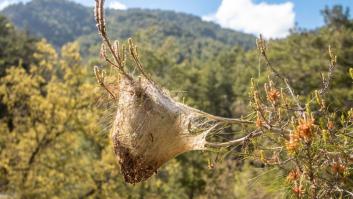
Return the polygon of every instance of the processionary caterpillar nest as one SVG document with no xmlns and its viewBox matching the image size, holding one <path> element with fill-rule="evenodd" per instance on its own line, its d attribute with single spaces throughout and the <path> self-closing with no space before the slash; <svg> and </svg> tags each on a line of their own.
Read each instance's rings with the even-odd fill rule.
<svg viewBox="0 0 353 199">
<path fill-rule="evenodd" d="M 244 124 L 253 124 L 255 122 L 238 119 L 231 119 L 214 116 L 203 112 L 185 105 L 174 100 L 169 96 L 168 92 L 163 89 L 146 74 L 140 62 L 136 47 L 130 38 L 128 50 L 129 54 L 134 62 L 136 68 L 140 74 L 139 76 L 132 76 L 125 69 L 126 65 L 125 48 L 120 46 L 118 42 L 111 43 L 107 35 L 103 10 L 104 0 L 96 0 L 95 15 L 97 23 L 97 27 L 103 41 L 101 55 L 105 60 L 109 64 L 117 69 L 119 73 L 119 80 L 115 82 L 113 87 L 107 87 L 104 78 L 104 72 L 95 66 L 95 72 L 98 82 L 111 96 L 117 104 L 116 116 L 113 125 L 111 137 L 113 141 L 114 149 L 116 155 L 126 182 L 131 183 L 137 183 L 147 179 L 155 173 L 157 169 L 169 160 L 180 154 L 194 150 L 204 150 L 210 147 L 223 147 L 242 142 L 250 137 L 260 133 L 259 131 L 255 131 L 244 137 L 224 143 L 212 143 L 205 140 L 210 135 L 221 130 L 225 125 L 239 123 Z"/>
</svg>

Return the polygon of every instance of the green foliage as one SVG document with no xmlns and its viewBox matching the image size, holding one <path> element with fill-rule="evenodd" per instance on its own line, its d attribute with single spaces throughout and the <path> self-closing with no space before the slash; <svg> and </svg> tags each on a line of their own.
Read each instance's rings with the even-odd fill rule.
<svg viewBox="0 0 353 199">
<path fill-rule="evenodd" d="M 350 13 L 349 8 L 344 8 L 343 6 L 339 5 L 335 5 L 331 8 L 330 9 L 327 5 L 324 10 L 321 11 L 322 16 L 323 15 L 325 23 L 329 26 L 331 26 L 337 29 L 338 28 L 350 26 L 352 27 L 353 24 L 352 23 L 349 19 L 350 16 L 349 15 Z"/>
<path fill-rule="evenodd" d="M 94 186 L 94 180 L 89 171 L 94 170 L 94 161 L 100 155 L 99 138 L 95 137 L 97 130 L 97 115 L 91 105 L 93 95 L 87 90 L 93 90 L 94 86 L 87 81 L 87 71 L 80 63 L 77 45 L 71 44 L 63 47 L 60 58 L 50 45 L 42 41 L 36 44 L 38 52 L 33 55 L 41 62 L 30 66 L 28 73 L 22 67 L 13 67 L 8 69 L 5 76 L 1 79 L 0 95 L 1 101 L 10 113 L 1 119 L 0 142 L 1 150 L 0 154 L 1 158 L 0 167 L 6 171 L 2 180 L 7 182 L 2 188 L 4 192 L 16 193 L 16 197 L 33 198 L 48 198 L 54 195 L 66 198 L 74 195 L 79 196 L 84 190 Z M 83 184 L 76 183 L 85 177 L 87 183 Z"/>
<path fill-rule="evenodd" d="M 329 105 L 335 107 L 344 105 L 348 107 L 352 106 L 353 93 L 351 87 L 350 77 L 346 75 L 353 62 L 352 56 L 353 50 L 353 42 L 351 38 L 353 31 L 350 27 L 345 27 L 338 30 L 327 27 L 316 31 L 317 32 L 301 33 L 296 33 L 284 40 L 276 42 L 270 42 L 269 51 L 269 56 L 272 62 L 281 74 L 286 74 L 286 75 L 297 92 L 297 94 L 307 95 L 313 90 L 319 89 L 321 87 L 322 83 L 321 73 L 327 74 L 330 58 L 327 50 L 330 45 L 334 53 L 337 54 L 337 61 L 338 69 L 334 74 L 334 78 L 332 83 L 328 101 Z"/>
</svg>

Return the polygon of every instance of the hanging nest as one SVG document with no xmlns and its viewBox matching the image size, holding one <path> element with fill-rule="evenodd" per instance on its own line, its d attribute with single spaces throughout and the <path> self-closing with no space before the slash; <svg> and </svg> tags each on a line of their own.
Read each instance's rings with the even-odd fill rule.
<svg viewBox="0 0 353 199">
<path fill-rule="evenodd" d="M 205 148 L 205 133 L 192 132 L 194 128 L 199 129 L 204 128 L 200 122 L 204 119 L 201 115 L 194 112 L 187 107 L 174 101 L 146 78 L 142 78 L 137 81 L 131 81 L 123 77 L 119 83 L 119 89 L 118 106 L 112 132 L 112 137 L 115 153 L 119 159 L 121 169 L 126 181 L 132 183 L 139 182 L 148 178 L 163 164 L 172 158 L 182 153 L 193 150 L 201 150 Z"/>
<path fill-rule="evenodd" d="M 172 99 L 169 94 L 150 78 L 145 72 L 142 65 L 139 60 L 137 49 L 130 38 L 129 40 L 128 53 L 134 62 L 135 67 L 139 72 L 140 76 L 132 76 L 125 71 L 126 65 L 125 46 L 121 47 L 118 42 L 111 43 L 107 35 L 106 31 L 103 6 L 104 0 L 96 0 L 95 16 L 97 23 L 97 27 L 103 41 L 101 52 L 101 56 L 105 59 L 107 63 L 116 68 L 119 73 L 119 77 L 113 86 L 107 86 L 104 77 L 104 72 L 95 66 L 95 73 L 99 84 L 107 91 L 117 104 L 116 116 L 113 124 L 111 136 L 113 143 L 115 154 L 121 167 L 121 171 L 124 176 L 125 181 L 129 183 L 137 183 L 146 180 L 156 172 L 164 163 L 180 154 L 194 150 L 204 150 L 211 147 L 224 147 L 239 143 L 260 132 L 256 131 L 242 138 L 223 143 L 211 143 L 205 140 L 210 135 L 220 131 L 225 125 L 237 123 L 245 124 L 253 124 L 254 122 L 237 119 L 231 119 L 223 118 L 211 115 L 187 106 Z"/>
<path fill-rule="evenodd" d="M 227 123 L 251 123 L 253 122 L 234 119 L 229 119 L 213 116 L 187 106 L 174 100 L 162 89 L 148 78 L 144 76 L 135 79 L 130 76 L 121 76 L 114 86 L 112 91 L 103 83 L 103 73 L 95 68 L 97 78 L 101 85 L 109 91 L 117 104 L 116 116 L 113 124 L 111 136 L 113 143 L 115 155 L 117 156 L 123 174 L 126 182 L 133 183 L 137 183 L 147 179 L 155 173 L 164 163 L 180 154 L 194 150 L 205 150 L 209 147 L 216 147 L 229 146 L 236 143 L 242 142 L 245 138 L 239 139 L 224 143 L 211 143 L 206 141 L 207 136 L 220 131 Z"/>
</svg>

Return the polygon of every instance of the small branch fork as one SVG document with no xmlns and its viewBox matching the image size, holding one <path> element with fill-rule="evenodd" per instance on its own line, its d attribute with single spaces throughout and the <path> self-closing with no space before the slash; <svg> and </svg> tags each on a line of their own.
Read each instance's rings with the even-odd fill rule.
<svg viewBox="0 0 353 199">
<path fill-rule="evenodd" d="M 120 48 L 120 45 L 118 41 L 115 41 L 113 45 L 109 38 L 107 33 L 105 17 L 104 10 L 104 4 L 105 0 L 96 0 L 95 13 L 96 26 L 101 37 L 103 42 L 101 49 L 101 57 L 104 58 L 107 63 L 117 68 L 119 72 L 130 80 L 134 79 L 129 75 L 125 72 L 126 58 L 126 49 L 124 45 Z M 133 42 L 131 38 L 128 39 L 129 48 L 129 52 L 137 68 L 144 77 L 150 81 L 153 82 L 151 78 L 147 74 L 144 70 L 139 58 L 137 47 Z M 111 57 L 113 57 L 112 61 L 107 54 L 106 46 L 108 49 Z"/>
<path fill-rule="evenodd" d="M 121 50 L 120 47 L 119 42 L 115 41 L 113 46 L 107 34 L 107 32 L 105 19 L 104 12 L 104 0 L 96 0 L 95 11 L 95 19 L 97 24 L 96 25 L 99 33 L 103 41 L 103 43 L 101 49 L 101 57 L 105 59 L 106 62 L 113 66 L 117 68 L 120 73 L 127 78 L 127 79 L 132 80 L 131 76 L 127 74 L 124 68 L 126 61 L 125 52 L 125 48 L 123 45 Z M 108 56 L 106 51 L 106 47 L 108 47 L 111 57 L 114 57 L 112 61 Z M 100 71 L 99 70 L 95 70 L 95 73 Z M 102 85 L 100 81 L 97 79 L 100 84 Z M 96 77 L 98 76 L 96 73 Z"/>
<path fill-rule="evenodd" d="M 105 84 L 105 80 L 104 82 L 105 76 L 105 72 L 104 70 L 100 70 L 98 66 L 94 66 L 94 71 L 98 84 L 105 89 L 114 100 L 116 100 L 116 96 L 109 90 Z"/>
</svg>

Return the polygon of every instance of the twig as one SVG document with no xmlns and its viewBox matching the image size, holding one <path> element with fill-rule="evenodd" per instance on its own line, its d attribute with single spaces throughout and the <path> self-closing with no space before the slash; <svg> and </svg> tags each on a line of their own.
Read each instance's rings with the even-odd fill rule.
<svg viewBox="0 0 353 199">
<path fill-rule="evenodd" d="M 253 137 L 255 137 L 263 134 L 264 133 L 260 130 L 258 129 L 241 138 L 235 140 L 227 141 L 229 142 L 215 143 L 208 142 L 204 145 L 207 147 L 212 147 L 216 148 L 221 147 L 227 147 L 231 146 L 235 144 L 243 143 Z"/>
<path fill-rule="evenodd" d="M 141 62 L 140 61 L 138 54 L 136 45 L 133 42 L 131 38 L 129 38 L 129 41 L 128 39 L 130 54 L 131 54 L 134 61 L 137 66 L 137 68 L 144 77 L 149 81 L 155 85 L 157 85 L 144 70 L 143 68 L 144 68 Z"/>
<path fill-rule="evenodd" d="M 260 37 L 257 41 L 257 46 L 266 63 L 266 64 L 275 75 L 276 76 L 284 82 L 289 92 L 296 104 L 299 110 L 304 110 L 300 104 L 300 103 L 292 88 L 289 83 L 287 78 L 283 76 L 273 67 L 268 58 L 266 51 L 267 50 L 265 41 L 262 36 L 261 34 Z M 302 114 L 303 111 L 297 111 L 300 112 Z"/>
<path fill-rule="evenodd" d="M 132 80 L 132 76 L 131 78 L 124 70 L 123 65 L 123 63 L 121 59 L 120 60 L 114 49 L 108 37 L 106 29 L 104 13 L 104 0 L 96 0 L 95 13 L 95 17 L 97 24 L 97 26 L 96 24 L 99 34 L 100 34 L 103 41 L 107 46 L 109 49 L 110 53 L 113 57 L 116 64 L 113 64 L 115 67 L 116 65 L 120 72 L 122 74 L 130 80 Z M 112 63 L 108 61 L 106 57 L 106 61 L 111 64 Z M 105 52 L 102 53 L 105 54 Z"/>
<path fill-rule="evenodd" d="M 96 67 L 95 65 L 94 70 L 94 71 L 98 84 L 106 90 L 111 96 L 115 101 L 116 97 L 106 86 L 104 81 L 105 75 L 104 76 L 104 71 L 100 70 L 97 65 Z"/>
<path fill-rule="evenodd" d="M 333 73 L 336 67 L 337 63 L 337 57 L 332 51 L 332 49 L 330 45 L 329 44 L 328 50 L 330 58 L 329 70 L 327 76 L 327 78 L 325 78 L 323 74 L 321 74 L 322 78 L 322 87 L 319 92 L 320 95 L 324 95 L 327 91 L 329 89 L 330 83 L 333 77 Z"/>
</svg>

